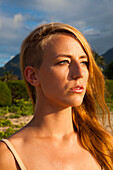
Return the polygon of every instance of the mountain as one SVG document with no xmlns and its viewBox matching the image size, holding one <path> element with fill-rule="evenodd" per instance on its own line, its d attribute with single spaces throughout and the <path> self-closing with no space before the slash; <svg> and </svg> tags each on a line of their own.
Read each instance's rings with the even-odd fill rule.
<svg viewBox="0 0 113 170">
<path fill-rule="evenodd" d="M 16 75 L 21 78 L 20 65 L 20 57 L 18 53 L 16 56 L 5 64 L 3 68 L 2 66 L 0 69 L 0 76 L 4 76 L 4 72 L 11 71 L 13 71 L 13 74 Z"/>
<path fill-rule="evenodd" d="M 113 59 L 113 48 L 109 49 L 108 51 L 101 55 L 102 56 L 104 57 L 106 64 L 109 64 Z"/>
</svg>

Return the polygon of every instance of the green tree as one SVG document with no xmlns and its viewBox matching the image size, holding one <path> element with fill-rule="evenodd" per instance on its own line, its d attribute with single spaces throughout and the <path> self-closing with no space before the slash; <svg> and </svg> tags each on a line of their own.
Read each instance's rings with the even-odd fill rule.
<svg viewBox="0 0 113 170">
<path fill-rule="evenodd" d="M 13 80 L 17 80 L 18 78 L 19 77 L 15 75 L 14 76 L 13 71 L 9 70 L 11 71 L 6 71 L 4 72 L 4 76 L 1 77 L 0 80 L 4 81 Z"/>
<path fill-rule="evenodd" d="M 0 106 L 10 106 L 12 101 L 12 98 L 11 91 L 8 87 L 6 83 L 7 82 L 0 81 Z"/>
<path fill-rule="evenodd" d="M 105 65 L 104 57 L 103 56 L 99 56 L 98 53 L 97 53 L 93 51 L 92 50 L 93 56 L 94 58 L 101 71 L 103 71 L 103 68 Z"/>
<path fill-rule="evenodd" d="M 104 73 L 107 78 L 109 79 L 113 79 L 113 59 L 110 64 L 108 64 L 107 68 L 106 68 Z"/>
</svg>

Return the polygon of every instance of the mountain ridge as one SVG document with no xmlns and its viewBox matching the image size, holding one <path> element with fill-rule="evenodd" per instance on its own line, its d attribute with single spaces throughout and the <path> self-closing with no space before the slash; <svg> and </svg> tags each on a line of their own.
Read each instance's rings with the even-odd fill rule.
<svg viewBox="0 0 113 170">
<path fill-rule="evenodd" d="M 16 55 L 15 55 L 13 59 L 9 60 L 4 66 L 5 67 L 0 67 L 0 76 L 4 76 L 4 73 L 8 71 L 13 71 L 13 74 L 18 76 L 19 78 L 23 77 L 21 76 L 20 65 L 20 55 L 18 54 Z"/>
<path fill-rule="evenodd" d="M 103 54 L 101 55 L 103 56 L 106 63 L 107 64 L 109 64 L 113 59 L 113 48 L 111 48 L 108 50 Z"/>
</svg>

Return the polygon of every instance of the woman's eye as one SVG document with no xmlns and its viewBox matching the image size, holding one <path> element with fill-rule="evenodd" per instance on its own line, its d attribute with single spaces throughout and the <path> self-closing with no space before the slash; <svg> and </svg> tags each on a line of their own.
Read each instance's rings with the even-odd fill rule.
<svg viewBox="0 0 113 170">
<path fill-rule="evenodd" d="M 84 65 L 88 66 L 88 61 L 85 61 L 81 62 L 82 65 Z"/>
<path fill-rule="evenodd" d="M 69 61 L 68 60 L 64 60 L 59 62 L 57 63 L 59 64 L 63 64 L 61 65 L 65 64 L 69 64 Z"/>
</svg>

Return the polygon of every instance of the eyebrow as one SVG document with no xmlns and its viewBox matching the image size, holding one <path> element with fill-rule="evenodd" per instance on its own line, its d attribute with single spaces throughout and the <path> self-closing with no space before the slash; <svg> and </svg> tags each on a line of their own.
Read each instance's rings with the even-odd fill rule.
<svg viewBox="0 0 113 170">
<path fill-rule="evenodd" d="M 62 57 L 66 57 L 72 59 L 72 56 L 67 54 L 60 54 L 58 55 L 54 58 Z M 88 59 L 88 56 L 86 55 L 82 55 L 78 58 L 83 59 Z"/>
</svg>

